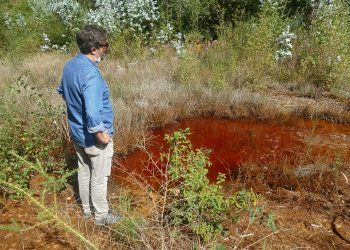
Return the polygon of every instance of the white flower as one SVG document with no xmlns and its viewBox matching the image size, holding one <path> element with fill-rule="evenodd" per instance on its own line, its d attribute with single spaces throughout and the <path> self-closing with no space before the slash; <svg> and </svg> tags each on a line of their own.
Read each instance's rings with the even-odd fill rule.
<svg viewBox="0 0 350 250">
<path fill-rule="evenodd" d="M 292 53 L 291 49 L 293 48 L 292 42 L 292 38 L 293 39 L 296 37 L 295 34 L 290 31 L 290 27 L 288 24 L 287 27 L 283 30 L 281 35 L 278 37 L 277 41 L 280 48 L 280 49 L 275 52 L 275 59 L 278 61 L 283 61 L 283 60 L 292 58 Z"/>
<path fill-rule="evenodd" d="M 86 17 L 86 21 L 92 23 L 98 23 L 105 28 L 110 32 L 118 32 L 124 28 L 128 28 L 131 30 L 136 31 L 142 34 L 147 34 L 147 27 L 154 27 L 155 23 L 159 19 L 159 14 L 154 0 L 122 0 L 118 1 L 108 0 L 96 0 L 95 4 L 96 8 L 95 10 L 90 10 Z"/>
<path fill-rule="evenodd" d="M 42 51 L 45 51 L 49 50 L 49 46 L 45 44 L 46 45 L 41 45 L 40 47 Z"/>
</svg>

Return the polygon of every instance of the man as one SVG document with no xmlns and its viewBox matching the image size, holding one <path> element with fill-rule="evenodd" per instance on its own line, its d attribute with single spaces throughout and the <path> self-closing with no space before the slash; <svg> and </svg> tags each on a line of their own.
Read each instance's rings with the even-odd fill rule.
<svg viewBox="0 0 350 250">
<path fill-rule="evenodd" d="M 108 177 L 110 176 L 113 152 L 113 143 L 112 138 L 114 130 L 113 125 L 113 112 L 111 103 L 109 99 L 109 90 L 97 66 L 97 65 L 103 58 L 108 48 L 107 33 L 104 29 L 96 25 L 87 25 L 82 30 L 77 33 L 76 38 L 80 52 L 64 66 L 61 83 L 57 90 L 64 98 L 67 106 L 68 120 L 71 136 L 74 142 L 78 158 L 78 177 L 79 193 L 85 218 L 93 217 L 90 208 L 90 195 L 95 212 L 95 224 L 100 225 L 115 224 L 121 217 L 110 212 L 107 200 L 107 187 Z"/>
</svg>

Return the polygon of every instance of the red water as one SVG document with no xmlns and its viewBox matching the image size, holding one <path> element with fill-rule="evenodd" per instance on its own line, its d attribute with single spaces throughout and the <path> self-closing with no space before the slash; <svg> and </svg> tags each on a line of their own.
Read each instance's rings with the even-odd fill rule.
<svg viewBox="0 0 350 250">
<path fill-rule="evenodd" d="M 251 162 L 259 164 L 287 164 L 292 166 L 300 163 L 307 164 L 326 159 L 337 157 L 346 160 L 350 160 L 350 125 L 343 125 L 322 121 L 314 121 L 294 118 L 287 121 L 279 121 L 239 120 L 232 120 L 217 118 L 201 118 L 188 119 L 173 123 L 163 128 L 152 132 L 152 139 L 146 144 L 146 150 L 137 150 L 122 158 L 118 158 L 113 173 L 116 178 L 122 178 L 133 172 L 145 177 L 155 174 L 159 165 L 149 160 L 152 154 L 153 161 L 157 162 L 161 151 L 168 150 L 163 135 L 181 129 L 190 128 L 191 132 L 190 140 L 194 148 L 206 148 L 211 149 L 210 160 L 213 164 L 209 169 L 208 177 L 213 181 L 219 172 L 228 174 L 244 163 Z"/>
</svg>

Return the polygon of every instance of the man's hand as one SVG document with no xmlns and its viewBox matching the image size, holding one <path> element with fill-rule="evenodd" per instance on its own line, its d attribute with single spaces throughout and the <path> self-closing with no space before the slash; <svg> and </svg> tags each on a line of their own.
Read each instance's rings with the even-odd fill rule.
<svg viewBox="0 0 350 250">
<path fill-rule="evenodd" d="M 104 144 L 108 144 L 110 140 L 110 136 L 107 133 L 103 132 L 99 132 L 95 133 L 96 138 L 99 143 Z"/>
</svg>

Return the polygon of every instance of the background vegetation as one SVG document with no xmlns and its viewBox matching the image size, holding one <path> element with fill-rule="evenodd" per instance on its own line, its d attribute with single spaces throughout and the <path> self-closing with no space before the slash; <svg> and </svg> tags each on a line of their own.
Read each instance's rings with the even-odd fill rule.
<svg viewBox="0 0 350 250">
<path fill-rule="evenodd" d="M 206 1 L 199 0 L 183 1 L 151 0 L 115 1 L 107 0 L 85 1 L 68 0 L 62 1 L 43 1 L 39 0 L 17 1 L 3 0 L 0 16 L 1 22 L 0 26 L 1 56 L 15 59 L 42 51 L 56 50 L 68 53 L 76 51 L 74 35 L 85 23 L 96 23 L 105 27 L 110 33 L 111 57 L 132 59 L 141 56 L 152 56 L 162 53 L 165 47 L 173 48 L 181 58 L 178 81 L 183 82 L 195 80 L 219 87 L 226 84 L 239 86 L 244 85 L 265 86 L 267 82 L 294 83 L 294 88 L 307 95 L 314 95 L 315 89 L 320 88 L 331 91 L 342 97 L 348 97 L 349 89 L 349 76 L 348 72 L 349 60 L 349 2 L 340 0 L 330 1 L 326 0 L 318 1 L 309 0 L 299 1 L 290 0 L 278 1 L 271 0 L 231 1 L 214 0 Z M 194 79 L 186 74 L 186 68 L 181 67 L 181 63 L 190 64 L 193 69 L 192 74 L 202 75 L 204 79 Z M 183 72 L 186 77 L 181 78 Z"/>
</svg>

